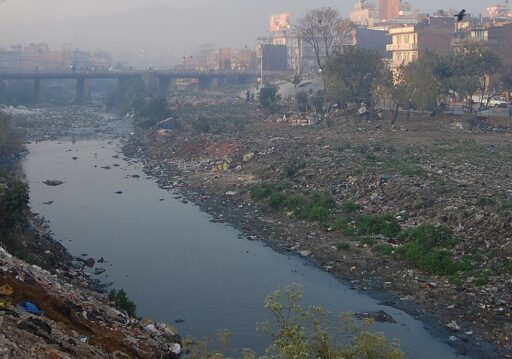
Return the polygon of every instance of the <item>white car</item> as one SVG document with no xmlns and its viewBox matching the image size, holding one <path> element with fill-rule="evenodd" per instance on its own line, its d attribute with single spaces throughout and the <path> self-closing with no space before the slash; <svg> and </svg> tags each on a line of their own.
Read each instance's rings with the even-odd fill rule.
<svg viewBox="0 0 512 359">
<path fill-rule="evenodd" d="M 488 106 L 491 107 L 502 108 L 506 108 L 508 104 L 503 98 L 493 97 L 491 97 L 488 102 Z"/>
</svg>

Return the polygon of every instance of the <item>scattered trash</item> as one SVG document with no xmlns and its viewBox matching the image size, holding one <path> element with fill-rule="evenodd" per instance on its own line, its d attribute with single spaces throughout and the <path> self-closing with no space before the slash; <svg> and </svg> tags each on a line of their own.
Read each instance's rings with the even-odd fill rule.
<svg viewBox="0 0 512 359">
<path fill-rule="evenodd" d="M 64 181 L 58 180 L 47 180 L 42 183 L 46 184 L 48 186 L 59 186 L 65 183 Z"/>
<path fill-rule="evenodd" d="M 95 268 L 94 273 L 94 275 L 98 275 L 103 273 L 107 270 L 103 268 Z"/>
<path fill-rule="evenodd" d="M 35 304 L 28 301 L 23 301 L 18 304 L 19 307 L 25 311 L 36 315 L 42 315 L 43 313 Z"/>
<path fill-rule="evenodd" d="M 460 331 L 461 328 L 460 327 L 455 321 L 451 321 L 451 322 L 447 324 L 447 327 L 452 330 L 455 331 Z"/>
<path fill-rule="evenodd" d="M 382 310 L 379 310 L 375 312 L 369 312 L 355 313 L 354 316 L 359 319 L 371 319 L 377 322 L 381 322 L 396 323 L 396 322 L 391 315 Z"/>
<path fill-rule="evenodd" d="M 11 296 L 14 292 L 12 287 L 8 284 L 3 284 L 5 285 L 0 286 L 0 295 L 7 296 Z"/>
<path fill-rule="evenodd" d="M 90 268 L 94 267 L 96 261 L 93 258 L 89 258 L 84 261 L 84 262 L 86 266 Z"/>
</svg>

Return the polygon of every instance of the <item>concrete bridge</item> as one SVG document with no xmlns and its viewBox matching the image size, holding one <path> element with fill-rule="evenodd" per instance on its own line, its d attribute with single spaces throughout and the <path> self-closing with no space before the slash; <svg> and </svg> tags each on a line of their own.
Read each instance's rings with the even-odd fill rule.
<svg viewBox="0 0 512 359">
<path fill-rule="evenodd" d="M 202 90 L 216 87 L 223 83 L 242 84 L 254 81 L 259 77 L 258 73 L 248 72 L 193 71 L 159 70 L 144 70 L 103 71 L 79 70 L 72 71 L 50 72 L 32 71 L 34 72 L 0 72 L 0 80 L 32 80 L 34 83 L 33 100 L 36 104 L 39 99 L 42 80 L 76 80 L 76 92 L 75 103 L 82 104 L 86 101 L 86 81 L 94 79 L 117 79 L 121 85 L 124 81 L 132 79 L 142 79 L 150 91 L 159 91 L 164 92 L 171 91 L 175 86 L 177 79 L 193 79 L 197 80 L 198 89 Z"/>
</svg>

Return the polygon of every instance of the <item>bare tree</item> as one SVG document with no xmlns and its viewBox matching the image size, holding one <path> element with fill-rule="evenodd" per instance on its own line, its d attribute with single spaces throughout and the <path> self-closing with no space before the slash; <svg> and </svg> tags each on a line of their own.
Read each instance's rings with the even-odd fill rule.
<svg viewBox="0 0 512 359">
<path fill-rule="evenodd" d="M 318 66 L 320 70 L 324 86 L 324 106 L 327 99 L 327 93 L 325 65 L 333 53 L 339 52 L 344 45 L 352 45 L 351 37 L 353 33 L 354 27 L 350 21 L 341 19 L 338 9 L 330 7 L 322 7 L 320 8 L 311 10 L 298 20 L 296 28 L 297 32 L 304 42 L 313 48 Z"/>
<path fill-rule="evenodd" d="M 306 15 L 299 19 L 296 26 L 298 34 L 300 35 L 304 42 L 308 44 L 313 48 L 319 69 L 323 72 L 325 63 L 334 52 L 339 51 L 344 44 L 347 44 L 347 41 L 353 30 L 353 26 L 351 22 L 346 20 L 342 20 L 337 9 L 330 7 L 322 7 L 322 8 L 310 10 Z"/>
</svg>

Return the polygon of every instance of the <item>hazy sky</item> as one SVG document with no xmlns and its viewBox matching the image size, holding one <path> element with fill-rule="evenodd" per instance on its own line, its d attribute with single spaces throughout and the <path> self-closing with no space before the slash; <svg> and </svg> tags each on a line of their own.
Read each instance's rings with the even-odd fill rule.
<svg viewBox="0 0 512 359">
<path fill-rule="evenodd" d="M 354 0 L 145 0 L 8 0 L 0 5 L 0 46 L 15 43 L 46 42 L 55 47 L 65 44 L 92 50 L 100 48 L 117 50 L 124 49 L 138 50 L 145 49 L 150 51 L 160 48 L 192 49 L 203 43 L 213 43 L 218 46 L 242 47 L 246 44 L 253 45 L 257 36 L 265 35 L 268 15 L 272 13 L 286 11 L 292 12 L 292 19 L 298 17 L 309 9 L 324 5 L 337 6 L 344 15 L 348 15 L 354 4 Z M 475 14 L 484 12 L 486 7 L 496 2 L 489 0 L 480 1 L 474 0 L 411 0 L 412 6 L 426 12 L 441 8 L 446 10 L 464 8 Z"/>
</svg>

